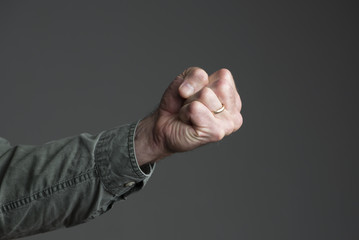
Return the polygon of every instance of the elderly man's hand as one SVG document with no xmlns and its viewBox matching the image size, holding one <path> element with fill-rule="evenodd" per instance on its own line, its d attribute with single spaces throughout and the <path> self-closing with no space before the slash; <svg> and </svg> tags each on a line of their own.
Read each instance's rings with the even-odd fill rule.
<svg viewBox="0 0 359 240">
<path fill-rule="evenodd" d="M 232 133 L 241 127 L 243 120 L 240 112 L 242 104 L 231 73 L 226 69 L 219 70 L 208 77 L 207 73 L 201 69 L 196 67 L 192 67 L 187 69 L 172 82 L 165 92 L 158 108 L 155 112 L 141 121 L 137 127 L 135 141 L 136 156 L 140 166 L 147 163 L 156 161 L 173 153 L 178 152 L 188 151 L 207 143 L 221 140 L 223 137 Z M 219 110 L 220 114 L 215 112 Z"/>
</svg>

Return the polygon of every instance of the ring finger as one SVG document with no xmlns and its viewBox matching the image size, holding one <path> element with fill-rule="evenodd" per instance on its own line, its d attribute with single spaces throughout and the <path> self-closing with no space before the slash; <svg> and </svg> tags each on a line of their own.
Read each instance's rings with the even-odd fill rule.
<svg viewBox="0 0 359 240">
<path fill-rule="evenodd" d="M 204 87 L 204 88 L 194 95 L 188 99 L 187 100 L 185 103 L 185 104 L 189 103 L 193 101 L 199 101 L 207 107 L 210 111 L 214 113 L 216 111 L 221 110 L 222 106 L 223 106 L 221 102 L 216 95 L 213 90 L 207 87 Z"/>
</svg>

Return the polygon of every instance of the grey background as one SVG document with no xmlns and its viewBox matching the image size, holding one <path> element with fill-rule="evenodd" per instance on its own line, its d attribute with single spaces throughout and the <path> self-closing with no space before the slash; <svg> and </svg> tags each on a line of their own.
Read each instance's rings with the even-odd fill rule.
<svg viewBox="0 0 359 240">
<path fill-rule="evenodd" d="M 243 102 L 244 125 L 238 132 L 218 143 L 203 147 L 192 152 L 175 155 L 159 163 L 153 176 L 144 190 L 115 205 L 113 210 L 87 224 L 26 238 L 30 240 L 55 239 L 261 239 L 359 239 L 358 146 L 358 18 L 356 1 L 223 1 L 33 1 L 0 1 L 0 104 L 1 112 L 0 125 L 1 135 L 15 144 L 36 144 L 84 132 L 97 133 L 103 130 L 139 119 L 156 107 L 164 90 L 174 77 L 189 66 L 200 66 L 210 73 L 222 67 L 230 69 L 235 77 Z"/>
</svg>

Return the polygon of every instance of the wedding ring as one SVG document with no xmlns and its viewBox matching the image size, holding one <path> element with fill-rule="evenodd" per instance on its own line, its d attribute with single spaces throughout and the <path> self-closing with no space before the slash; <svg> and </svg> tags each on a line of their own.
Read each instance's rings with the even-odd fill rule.
<svg viewBox="0 0 359 240">
<path fill-rule="evenodd" d="M 214 114 L 218 114 L 224 111 L 225 109 L 225 107 L 222 103 L 222 107 L 215 111 L 213 111 Z"/>
</svg>

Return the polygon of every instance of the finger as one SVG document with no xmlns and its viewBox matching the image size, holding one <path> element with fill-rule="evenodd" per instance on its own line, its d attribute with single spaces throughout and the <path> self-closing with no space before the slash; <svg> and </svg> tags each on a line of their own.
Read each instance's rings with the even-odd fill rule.
<svg viewBox="0 0 359 240">
<path fill-rule="evenodd" d="M 210 86 L 211 89 L 215 94 L 221 103 L 225 106 L 226 110 L 231 111 L 233 111 L 235 107 L 234 106 L 236 105 L 236 101 L 235 97 L 236 93 L 235 91 L 229 83 L 225 79 L 221 79 L 216 81 Z"/>
<path fill-rule="evenodd" d="M 167 88 L 162 97 L 160 104 L 160 108 L 170 113 L 178 113 L 183 104 L 184 100 L 179 94 L 178 90 L 179 86 L 183 83 L 183 79 L 181 76 L 177 76 L 170 84 Z"/>
<path fill-rule="evenodd" d="M 198 101 L 194 101 L 183 106 L 180 112 L 180 116 L 181 120 L 187 123 L 191 123 L 191 124 L 195 130 L 196 134 L 196 138 L 200 140 L 204 143 L 209 142 L 219 141 L 227 134 L 225 130 L 221 125 L 219 120 L 214 117 L 212 113 L 205 105 Z"/>
<path fill-rule="evenodd" d="M 211 88 L 205 87 L 204 87 L 197 93 L 186 100 L 185 104 L 195 101 L 198 101 L 205 105 L 211 112 L 213 112 L 221 108 L 222 107 L 222 103 L 221 102 L 218 98 L 217 96 Z"/>
<path fill-rule="evenodd" d="M 218 80 L 222 79 L 226 79 L 231 86 L 235 89 L 237 89 L 236 88 L 232 73 L 227 69 L 223 68 L 215 72 L 209 76 L 209 82 L 210 84 Z"/>
<path fill-rule="evenodd" d="M 202 103 L 198 101 L 194 101 L 184 105 L 181 109 L 179 113 L 179 119 L 185 123 L 190 124 L 194 126 L 201 127 L 207 126 L 209 122 L 213 122 L 215 119 L 213 115 L 209 109 Z"/>
<path fill-rule="evenodd" d="M 222 103 L 225 105 L 226 109 L 233 113 L 234 113 L 241 110 L 242 105 L 241 100 L 237 91 L 235 85 L 233 78 L 231 74 L 228 70 L 224 69 L 221 69 L 209 77 L 210 81 L 210 84 L 208 85 L 214 92 Z"/>
<path fill-rule="evenodd" d="M 187 69 L 178 77 L 182 77 L 184 81 L 183 82 L 180 86 L 178 90 L 180 95 L 181 96 L 186 99 L 194 94 L 199 91 L 208 84 L 208 75 L 203 69 L 196 67 L 192 67 Z"/>
</svg>

